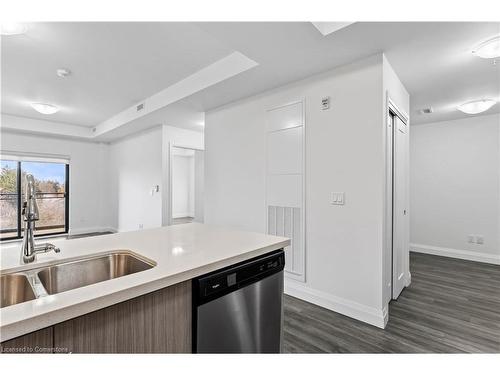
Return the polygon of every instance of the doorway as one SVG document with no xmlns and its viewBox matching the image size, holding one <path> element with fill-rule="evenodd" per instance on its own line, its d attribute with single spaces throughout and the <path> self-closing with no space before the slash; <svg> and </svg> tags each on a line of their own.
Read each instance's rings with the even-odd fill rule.
<svg viewBox="0 0 500 375">
<path fill-rule="evenodd" d="M 184 224 L 194 222 L 202 223 L 204 214 L 203 212 L 204 176 L 204 150 L 179 146 L 171 146 L 170 153 L 170 210 L 169 225 Z"/>
<path fill-rule="evenodd" d="M 391 288 L 391 299 L 397 299 L 402 291 L 409 283 L 409 214 L 408 210 L 409 204 L 409 127 L 408 117 L 401 112 L 391 101 L 389 101 L 387 142 L 388 150 L 388 191 L 387 204 L 389 235 L 389 246 L 391 255 L 391 276 L 390 280 Z"/>
</svg>

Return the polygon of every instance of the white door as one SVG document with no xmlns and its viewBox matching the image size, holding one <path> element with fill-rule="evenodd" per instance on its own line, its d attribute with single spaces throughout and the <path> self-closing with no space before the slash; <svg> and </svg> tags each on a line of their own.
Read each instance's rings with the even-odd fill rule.
<svg viewBox="0 0 500 375">
<path fill-rule="evenodd" d="M 393 152 L 393 232 L 392 255 L 392 298 L 397 299 L 405 285 L 405 274 L 407 258 L 409 251 L 408 226 L 407 227 L 408 215 L 408 133 L 407 125 L 400 119 L 394 115 Z"/>
</svg>

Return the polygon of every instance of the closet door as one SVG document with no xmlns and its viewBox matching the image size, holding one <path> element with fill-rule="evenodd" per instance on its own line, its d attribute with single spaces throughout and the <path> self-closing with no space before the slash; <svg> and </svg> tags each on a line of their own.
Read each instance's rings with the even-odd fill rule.
<svg viewBox="0 0 500 375">
<path fill-rule="evenodd" d="M 267 226 L 269 234 L 287 237 L 291 239 L 291 245 L 285 248 L 285 274 L 289 277 L 305 282 L 305 239 L 304 232 L 305 226 L 304 203 L 304 109 L 303 102 L 300 101 L 268 110 L 267 115 Z"/>
<path fill-rule="evenodd" d="M 407 125 L 398 117 L 394 115 L 393 154 L 393 269 L 392 276 L 393 294 L 392 298 L 396 300 L 405 285 L 405 271 L 407 268 L 407 255 L 409 251 L 408 214 L 408 134 Z"/>
</svg>

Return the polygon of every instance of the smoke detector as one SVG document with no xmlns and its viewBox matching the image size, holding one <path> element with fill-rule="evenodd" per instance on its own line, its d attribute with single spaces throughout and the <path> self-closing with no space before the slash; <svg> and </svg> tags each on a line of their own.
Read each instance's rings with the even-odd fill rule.
<svg viewBox="0 0 500 375">
<path fill-rule="evenodd" d="M 64 78 L 70 75 L 71 75 L 71 71 L 68 69 L 64 68 L 60 68 L 56 70 L 57 77 L 58 76 Z"/>
<path fill-rule="evenodd" d="M 424 108 L 420 110 L 420 113 L 423 114 L 430 114 L 434 112 L 432 107 L 427 107 L 429 108 Z"/>
</svg>

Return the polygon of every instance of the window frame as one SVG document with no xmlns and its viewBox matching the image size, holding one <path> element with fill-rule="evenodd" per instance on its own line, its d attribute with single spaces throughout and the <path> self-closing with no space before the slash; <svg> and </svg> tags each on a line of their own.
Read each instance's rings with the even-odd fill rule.
<svg viewBox="0 0 500 375">
<path fill-rule="evenodd" d="M 23 160 L 11 160 L 16 162 L 17 168 L 17 217 L 17 235 L 14 237 L 0 238 L 0 242 L 18 240 L 23 238 L 23 230 L 22 207 L 22 166 Z M 60 162 L 59 164 L 65 164 L 65 175 L 64 210 L 65 214 L 64 221 L 64 229 L 63 231 L 44 234 L 34 234 L 34 237 L 38 238 L 43 237 L 47 237 L 61 235 L 69 233 L 69 199 L 70 195 L 69 184 L 69 162 Z M 44 163 L 52 163 L 44 160 L 37 160 L 37 162 Z M 9 160 L 8 157 L 1 159 L 3 160 Z"/>
</svg>

